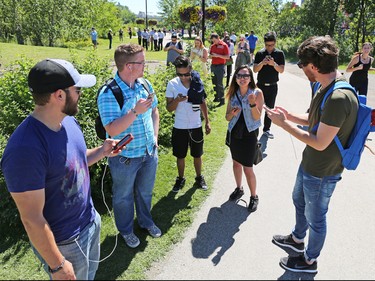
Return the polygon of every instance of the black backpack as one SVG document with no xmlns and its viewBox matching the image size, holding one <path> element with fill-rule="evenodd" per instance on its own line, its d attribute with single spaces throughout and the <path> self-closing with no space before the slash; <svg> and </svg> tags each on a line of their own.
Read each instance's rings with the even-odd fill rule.
<svg viewBox="0 0 375 281">
<path fill-rule="evenodd" d="M 115 97 L 117 102 L 118 102 L 120 109 L 122 109 L 124 102 L 124 98 L 122 92 L 115 79 L 112 78 L 107 80 L 105 84 L 104 84 L 98 89 L 97 94 L 96 100 L 98 100 L 99 93 L 100 93 L 104 86 L 105 88 L 106 86 L 105 93 L 109 89 L 110 89 Z M 98 111 L 98 115 L 95 119 L 95 130 L 97 135 L 100 139 L 105 140 L 106 138 L 106 131 L 103 125 L 99 112 Z M 148 93 L 150 93 L 149 85 L 148 84 L 146 80 L 143 77 L 138 79 L 138 82 L 141 83 Z"/>
</svg>

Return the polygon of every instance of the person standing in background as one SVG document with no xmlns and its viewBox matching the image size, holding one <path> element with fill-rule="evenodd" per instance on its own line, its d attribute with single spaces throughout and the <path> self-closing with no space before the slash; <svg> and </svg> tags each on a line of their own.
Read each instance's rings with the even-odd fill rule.
<svg viewBox="0 0 375 281">
<path fill-rule="evenodd" d="M 123 42 L 123 30 L 121 27 L 119 30 L 119 41 L 122 42 Z"/>
<path fill-rule="evenodd" d="M 128 27 L 128 34 L 130 39 L 132 39 L 132 28 L 130 27 Z"/>
<path fill-rule="evenodd" d="M 255 35 L 253 29 L 250 33 L 250 35 L 246 38 L 249 43 L 250 51 L 250 65 L 252 65 L 254 61 L 254 52 L 256 48 L 257 40 L 258 42 L 258 37 Z"/>
<path fill-rule="evenodd" d="M 207 65 L 208 55 L 208 51 L 206 47 L 204 45 L 201 38 L 197 36 L 194 40 L 194 45 L 191 49 L 190 57 L 192 61 L 200 61 L 202 70 L 205 77 L 208 73 Z"/>
<path fill-rule="evenodd" d="M 160 52 L 163 48 L 163 40 L 165 36 L 163 32 L 159 29 L 158 32 L 158 49 Z"/>
<path fill-rule="evenodd" d="M 109 49 L 113 48 L 112 47 L 112 42 L 113 36 L 112 31 L 110 28 L 107 34 L 107 35 L 109 42 Z"/>
<path fill-rule="evenodd" d="M 257 80 L 257 86 L 262 90 L 264 97 L 265 103 L 269 108 L 273 108 L 275 105 L 276 98 L 278 91 L 278 87 L 277 83 L 279 79 L 279 73 L 284 73 L 285 61 L 285 57 L 284 52 L 280 50 L 275 47 L 276 43 L 276 36 L 275 32 L 269 32 L 264 35 L 264 39 L 265 47 L 257 52 L 255 58 L 253 69 L 256 74 L 258 71 Z M 272 123 L 267 114 L 264 117 L 263 132 L 269 139 L 273 139 L 274 137 L 270 130 L 271 124 Z"/>
<path fill-rule="evenodd" d="M 94 27 L 92 27 L 90 35 L 91 35 L 91 38 L 94 49 L 98 48 L 97 47 L 97 32 Z"/>
<path fill-rule="evenodd" d="M 212 42 L 209 51 L 209 57 L 212 58 L 211 64 L 212 82 L 214 86 L 215 96 L 214 101 L 219 102 L 219 107 L 225 104 L 223 80 L 225 72 L 226 60 L 229 59 L 229 49 L 227 44 L 222 41 L 217 33 L 212 33 L 210 38 Z"/>
<path fill-rule="evenodd" d="M 167 55 L 167 63 L 166 61 L 167 66 L 174 63 L 175 59 L 180 55 L 184 54 L 184 52 L 182 44 L 180 41 L 177 41 L 177 36 L 176 34 L 172 34 L 171 37 L 171 41 L 167 43 L 165 47 L 164 46 L 164 51 L 168 52 Z"/>
<path fill-rule="evenodd" d="M 350 72 L 352 73 L 349 79 L 349 83 L 354 87 L 359 95 L 367 96 L 368 88 L 368 70 L 375 70 L 375 68 L 371 67 L 374 61 L 374 58 L 370 56 L 373 47 L 371 43 L 365 42 L 362 46 L 362 52 L 355 53 L 347 67 L 345 72 Z"/>
<path fill-rule="evenodd" d="M 228 46 L 229 50 L 229 59 L 226 60 L 226 89 L 229 85 L 230 78 L 232 74 L 233 57 L 235 54 L 235 50 L 233 42 L 230 39 L 228 35 L 226 35 L 223 40 Z"/>
<path fill-rule="evenodd" d="M 138 45 L 142 45 L 142 32 L 140 28 L 138 28 L 137 33 L 138 41 Z"/>
</svg>

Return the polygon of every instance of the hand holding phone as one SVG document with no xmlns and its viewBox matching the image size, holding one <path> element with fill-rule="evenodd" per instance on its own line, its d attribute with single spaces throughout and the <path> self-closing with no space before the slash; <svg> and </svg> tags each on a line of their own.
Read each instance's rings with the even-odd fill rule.
<svg viewBox="0 0 375 281">
<path fill-rule="evenodd" d="M 134 139 L 133 135 L 130 133 L 126 135 L 113 147 L 113 153 L 118 153 L 120 149 L 121 149 L 131 141 Z"/>
</svg>

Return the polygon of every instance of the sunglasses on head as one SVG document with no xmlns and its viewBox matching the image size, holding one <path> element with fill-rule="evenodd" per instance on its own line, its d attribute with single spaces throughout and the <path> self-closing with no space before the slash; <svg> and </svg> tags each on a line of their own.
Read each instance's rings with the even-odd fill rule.
<svg viewBox="0 0 375 281">
<path fill-rule="evenodd" d="M 191 76 L 191 72 L 185 73 L 180 73 L 176 72 L 176 75 L 179 77 L 190 77 Z"/>
<path fill-rule="evenodd" d="M 236 74 L 236 78 L 239 79 L 244 78 L 245 79 L 249 79 L 250 78 L 250 74 Z"/>
</svg>

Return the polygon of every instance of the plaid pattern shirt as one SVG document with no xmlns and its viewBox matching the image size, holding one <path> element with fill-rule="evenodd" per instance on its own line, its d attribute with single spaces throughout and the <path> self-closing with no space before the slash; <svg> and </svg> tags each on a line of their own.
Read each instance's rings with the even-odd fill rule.
<svg viewBox="0 0 375 281">
<path fill-rule="evenodd" d="M 146 99 L 148 95 L 147 90 L 138 82 L 135 83 L 134 89 L 132 89 L 125 83 L 121 79 L 117 72 L 114 79 L 115 79 L 123 94 L 124 100 L 124 104 L 121 110 L 118 103 L 110 88 L 106 91 L 106 87 L 103 88 L 98 97 L 98 108 L 103 125 L 105 126 L 124 115 L 128 114 L 131 108 L 134 108 L 138 100 L 142 98 Z M 152 115 L 152 109 L 157 107 L 158 101 L 156 95 L 154 95 L 153 100 L 152 107 L 143 114 L 139 114 L 133 123 L 124 131 L 121 134 L 111 137 L 115 139 L 120 139 L 129 133 L 133 134 L 134 138 L 121 153 L 122 156 L 129 158 L 141 157 L 147 154 L 151 154 L 156 143 L 154 133 Z M 155 92 L 154 91 L 151 85 L 147 80 L 151 92 Z"/>
</svg>

